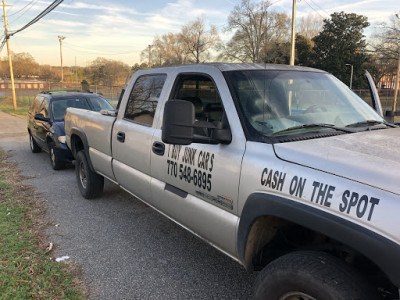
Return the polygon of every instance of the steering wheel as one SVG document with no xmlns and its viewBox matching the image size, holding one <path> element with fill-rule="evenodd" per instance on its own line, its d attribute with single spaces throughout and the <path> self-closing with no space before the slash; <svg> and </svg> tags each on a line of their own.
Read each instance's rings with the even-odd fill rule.
<svg viewBox="0 0 400 300">
<path fill-rule="evenodd" d="M 303 113 L 303 114 L 310 113 L 323 112 L 327 112 L 327 108 L 324 106 L 316 104 L 317 105 L 313 105 L 307 108 Z"/>
</svg>

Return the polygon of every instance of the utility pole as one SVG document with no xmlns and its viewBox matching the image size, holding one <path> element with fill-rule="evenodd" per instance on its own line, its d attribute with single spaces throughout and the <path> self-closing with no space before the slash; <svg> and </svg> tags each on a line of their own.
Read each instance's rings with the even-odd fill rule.
<svg viewBox="0 0 400 300">
<path fill-rule="evenodd" d="M 8 27 L 6 15 L 6 6 L 10 6 L 5 4 L 5 0 L 3 0 L 2 3 L 3 7 L 3 11 L 5 28 L 5 32 L 7 44 L 8 56 L 10 72 L 11 83 L 12 87 L 13 104 L 13 108 L 15 112 L 17 109 L 16 97 L 15 90 L 14 77 L 12 63 L 10 47 L 9 39 L 10 37 L 8 33 Z"/>
<path fill-rule="evenodd" d="M 63 63 L 62 48 L 62 41 L 67 37 L 63 36 L 58 36 L 59 41 L 60 45 L 60 50 L 61 66 L 61 82 L 63 82 Z"/>
<path fill-rule="evenodd" d="M 393 110 L 393 116 L 396 109 L 397 100 L 398 96 L 399 84 L 400 77 L 399 79 L 400 69 L 400 54 L 399 54 L 397 70 L 396 76 L 395 89 L 394 100 L 392 109 Z"/>
<path fill-rule="evenodd" d="M 397 70 L 396 76 L 395 89 L 394 100 L 392 109 L 393 115 L 394 116 L 396 108 L 397 101 L 398 95 L 400 75 L 400 46 L 399 49 L 399 54 Z M 396 13 L 395 15 L 399 20 L 400 18 L 400 12 L 398 13 Z"/>
<path fill-rule="evenodd" d="M 346 64 L 344 65 L 349 66 L 351 67 L 350 82 L 349 88 L 352 89 L 353 74 L 353 65 L 351 64 Z"/>
<path fill-rule="evenodd" d="M 296 0 L 293 0 L 292 15 L 292 24 L 291 43 L 291 48 L 290 61 L 290 65 L 292 66 L 294 65 L 295 57 L 295 45 L 296 27 Z"/>
<path fill-rule="evenodd" d="M 151 67 L 151 51 L 152 45 L 148 45 L 148 63 L 150 69 Z"/>
<path fill-rule="evenodd" d="M 77 71 L 76 56 L 75 57 L 75 78 L 76 86 L 78 89 L 78 80 Z"/>
</svg>

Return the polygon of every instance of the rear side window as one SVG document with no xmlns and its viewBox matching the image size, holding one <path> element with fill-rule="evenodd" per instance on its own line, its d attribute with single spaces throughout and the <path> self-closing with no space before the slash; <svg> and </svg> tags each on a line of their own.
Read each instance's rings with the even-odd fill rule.
<svg viewBox="0 0 400 300">
<path fill-rule="evenodd" d="M 43 99 L 44 98 L 40 96 L 36 96 L 36 97 L 32 103 L 29 110 L 29 113 L 33 115 L 37 113 L 39 109 L 41 103 Z"/>
<path fill-rule="evenodd" d="M 134 121 L 143 124 L 149 125 L 153 125 L 154 116 L 158 101 L 167 76 L 164 74 L 155 74 L 153 75 L 146 75 L 139 77 L 136 81 L 129 97 L 124 117 L 125 119 Z"/>
<path fill-rule="evenodd" d="M 44 117 L 48 118 L 49 116 L 49 99 L 45 98 L 44 99 L 39 109 L 39 113 L 43 114 Z"/>
</svg>

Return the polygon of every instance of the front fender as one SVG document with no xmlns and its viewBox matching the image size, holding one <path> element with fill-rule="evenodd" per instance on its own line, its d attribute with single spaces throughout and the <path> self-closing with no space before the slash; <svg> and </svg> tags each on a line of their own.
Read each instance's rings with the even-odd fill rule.
<svg viewBox="0 0 400 300">
<path fill-rule="evenodd" d="M 248 235 L 253 223 L 260 217 L 265 216 L 271 216 L 286 220 L 325 235 L 352 248 L 368 258 L 378 266 L 397 287 L 400 287 L 400 246 L 392 241 L 372 231 L 339 217 L 306 205 L 274 195 L 261 193 L 253 193 L 247 200 L 242 212 L 239 224 L 237 244 L 239 259 L 245 266 L 245 254 Z"/>
</svg>

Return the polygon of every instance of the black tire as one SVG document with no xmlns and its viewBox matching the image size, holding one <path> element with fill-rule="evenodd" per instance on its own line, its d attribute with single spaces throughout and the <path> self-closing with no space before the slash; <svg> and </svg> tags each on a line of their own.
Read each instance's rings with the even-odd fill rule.
<svg viewBox="0 0 400 300">
<path fill-rule="evenodd" d="M 102 193 L 104 185 L 104 177 L 98 174 L 91 170 L 87 159 L 84 151 L 79 151 L 76 158 L 76 162 L 75 169 L 78 186 L 81 193 L 84 198 L 88 199 L 92 199 L 98 196 Z"/>
<path fill-rule="evenodd" d="M 41 152 L 41 149 L 37 144 L 30 133 L 29 134 L 30 144 L 30 148 L 32 152 L 33 153 L 37 153 Z"/>
<path fill-rule="evenodd" d="M 54 143 L 50 143 L 49 146 L 49 153 L 51 165 L 54 170 L 59 170 L 63 168 L 64 168 L 65 164 L 66 163 L 62 162 L 56 149 Z"/>
<path fill-rule="evenodd" d="M 376 293 L 358 273 L 343 262 L 336 258 L 323 252 L 303 251 L 288 254 L 281 257 L 272 262 L 263 269 L 260 273 L 255 284 L 254 299 L 281 300 L 374 300 L 379 299 Z"/>
</svg>

